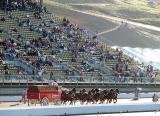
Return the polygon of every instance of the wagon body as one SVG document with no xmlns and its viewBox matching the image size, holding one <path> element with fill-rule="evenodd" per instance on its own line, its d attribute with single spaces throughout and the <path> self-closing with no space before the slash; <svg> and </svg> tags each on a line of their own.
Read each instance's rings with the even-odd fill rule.
<svg viewBox="0 0 160 116">
<path fill-rule="evenodd" d="M 27 95 L 27 99 L 41 99 L 45 98 L 45 97 L 49 99 L 49 101 L 58 100 L 62 99 L 61 98 L 61 94 L 57 92 L 42 92 L 38 93 L 37 91 L 37 93 L 33 93 L 29 92 Z"/>
<path fill-rule="evenodd" d="M 61 100 L 61 92 L 62 94 L 61 89 L 61 87 L 57 86 L 41 85 L 37 85 L 33 86 L 30 86 L 27 91 L 27 99 L 30 100 L 37 100 L 41 102 L 42 100 L 42 103 L 44 99 L 48 101 L 46 102 L 51 102 Z"/>
</svg>

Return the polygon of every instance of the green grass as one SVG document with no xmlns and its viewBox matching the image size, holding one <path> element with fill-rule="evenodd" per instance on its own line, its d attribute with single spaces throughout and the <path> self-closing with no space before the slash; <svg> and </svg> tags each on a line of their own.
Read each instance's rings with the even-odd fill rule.
<svg viewBox="0 0 160 116">
<path fill-rule="evenodd" d="M 79 5 L 77 6 L 84 6 L 82 7 L 86 6 L 95 7 L 103 9 L 114 10 L 126 9 L 130 10 L 143 12 L 153 14 L 159 14 L 160 12 L 160 6 L 155 7 L 151 7 L 146 4 L 139 3 L 138 5 L 138 3 L 136 4 L 133 2 L 125 3 L 127 2 L 123 2 L 119 1 L 121 2 L 111 3 L 75 3 L 77 4 L 73 3 L 72 3 L 67 4 L 73 6 Z"/>
<path fill-rule="evenodd" d="M 72 7 L 71 6 L 59 3 L 52 0 L 44 0 L 44 4 L 52 6 L 57 6 L 61 8 L 72 9 Z"/>
<path fill-rule="evenodd" d="M 101 14 L 103 15 L 108 14 L 114 16 L 128 19 L 138 21 L 136 22 L 140 22 L 158 26 L 160 25 L 160 21 L 157 19 L 160 19 L 160 1 L 159 4 L 157 6 L 153 7 L 152 7 L 148 4 L 148 0 L 112 0 L 116 2 L 108 2 L 104 0 L 95 1 L 95 0 L 57 0 L 46 0 L 43 2 L 47 5 L 54 6 L 64 9 L 72 10 L 76 10 L 88 12 L 96 14 Z M 160 0 L 156 0 L 158 1 Z"/>
<path fill-rule="evenodd" d="M 160 13 L 160 6 L 154 7 L 149 6 L 146 1 L 147 0 L 131 0 L 127 2 L 121 1 L 120 1 L 115 4 L 112 4 L 118 9 L 126 9 L 138 11 L 142 11 L 147 13 L 156 14 Z"/>
<path fill-rule="evenodd" d="M 127 0 L 129 1 L 125 0 L 114 0 L 117 2 L 113 3 L 107 2 L 106 3 L 102 2 L 96 3 L 98 2 L 94 3 L 96 2 L 90 3 L 86 2 L 86 4 L 84 1 L 80 2 L 82 0 L 79 0 L 76 4 L 76 2 L 71 3 L 70 0 L 68 0 L 68 4 L 67 2 L 61 3 L 57 1 L 51 0 L 45 0 L 44 3 L 49 5 L 58 6 L 64 8 L 70 9 L 74 8 L 71 6 L 77 6 L 75 5 L 82 6 L 87 6 L 101 8 L 101 9 L 114 10 L 126 9 L 135 11 L 139 12 L 137 11 L 153 14 L 159 14 L 160 12 L 160 5 L 155 6 L 157 7 L 152 7 L 148 5 L 148 0 Z"/>
</svg>

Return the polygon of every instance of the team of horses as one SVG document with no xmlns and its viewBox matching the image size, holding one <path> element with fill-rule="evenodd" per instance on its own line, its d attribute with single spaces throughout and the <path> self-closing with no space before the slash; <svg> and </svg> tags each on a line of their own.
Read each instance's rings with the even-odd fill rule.
<svg viewBox="0 0 160 116">
<path fill-rule="evenodd" d="M 104 104 L 113 103 L 111 102 L 116 103 L 117 101 L 117 97 L 119 93 L 119 90 L 117 89 L 112 89 L 108 90 L 108 89 L 101 90 L 96 88 L 97 89 L 92 89 L 87 91 L 86 89 L 82 89 L 79 91 L 78 91 L 74 88 L 71 90 L 64 90 L 62 91 L 61 102 L 63 104 L 73 104 L 73 105 L 78 101 L 82 104 L 89 104 L 87 103 L 95 104 L 99 103 L 100 104 Z"/>
</svg>

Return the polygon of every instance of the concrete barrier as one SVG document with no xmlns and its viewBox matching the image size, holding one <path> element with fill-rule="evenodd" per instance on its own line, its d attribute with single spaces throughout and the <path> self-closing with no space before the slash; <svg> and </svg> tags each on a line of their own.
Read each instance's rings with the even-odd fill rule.
<svg viewBox="0 0 160 116">
<path fill-rule="evenodd" d="M 93 105 L 89 105 L 83 106 L 85 105 L 79 106 L 55 106 L 37 107 L 33 107 L 15 108 L 1 108 L 0 110 L 0 114 L 3 116 L 48 116 L 55 115 L 53 116 L 60 115 L 75 115 L 86 114 L 90 114 L 105 113 L 103 114 L 112 113 L 119 113 L 138 112 L 159 111 L 160 109 L 160 103 L 146 103 L 142 104 L 138 103 L 131 103 L 129 104 L 115 104 L 97 105 L 98 104 Z"/>
<path fill-rule="evenodd" d="M 22 99 L 22 96 L 0 96 L 0 102 L 11 102 L 9 101 L 13 102 L 16 101 L 14 102 L 19 101 Z M 134 98 L 134 94 L 132 93 L 121 93 L 118 95 L 118 99 L 133 99 Z M 149 93 L 140 93 L 140 98 L 152 98 L 152 97 L 154 93 L 155 92 L 151 92 Z M 157 95 L 160 96 L 160 92 L 156 92 Z"/>
</svg>

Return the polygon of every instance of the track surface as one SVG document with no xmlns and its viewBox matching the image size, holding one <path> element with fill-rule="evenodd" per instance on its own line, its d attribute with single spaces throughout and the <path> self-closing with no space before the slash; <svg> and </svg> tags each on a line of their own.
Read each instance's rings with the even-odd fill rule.
<svg viewBox="0 0 160 116">
<path fill-rule="evenodd" d="M 138 100 L 126 99 L 118 99 L 117 103 L 115 104 L 131 104 L 129 103 L 136 104 L 151 103 L 152 103 L 152 99 L 150 98 L 143 98 Z M 28 107 L 27 104 L 26 104 L 19 102 L 0 102 L 0 108 L 4 108 L 19 107 Z M 80 106 L 81 105 L 80 102 L 78 102 L 74 105 L 76 106 Z M 71 106 L 68 104 L 66 105 L 59 105 L 61 106 L 65 106 L 63 107 Z M 38 104 L 35 106 L 34 104 L 33 104 L 30 106 L 34 106 L 36 107 L 37 106 L 41 106 Z M 85 106 L 88 105 L 92 105 L 90 104 L 84 104 Z M 51 102 L 50 105 L 53 105 Z M 92 104 L 95 105 L 97 104 Z M 111 104 L 113 104 L 112 102 Z"/>
<path fill-rule="evenodd" d="M 125 46 L 131 47 L 150 48 L 155 48 L 153 49 L 160 48 L 160 40 L 155 38 L 159 38 L 159 34 L 160 28 L 143 24 L 142 25 L 138 23 L 138 24 L 133 22 L 133 23 L 129 21 L 126 23 L 129 25 L 125 26 L 126 25 L 122 26 L 116 30 L 110 31 L 112 32 L 102 34 L 101 36 L 105 43 L 107 43 L 107 45 L 112 45 L 110 46 L 116 45 L 122 47 L 127 47 Z M 68 18 L 73 22 L 80 25 L 80 26 L 85 27 L 91 32 L 96 34 L 97 32 L 100 33 L 106 32 L 115 28 L 124 19 L 115 19 L 114 17 L 100 16 L 98 14 L 88 13 L 71 9 L 56 7 L 58 6 L 47 5 L 50 12 L 51 12 L 62 17 L 66 17 Z M 140 33 L 140 31 L 151 31 L 149 32 L 155 36 L 153 36 L 151 37 L 143 33 Z M 156 30 L 158 31 L 153 31 Z"/>
</svg>

